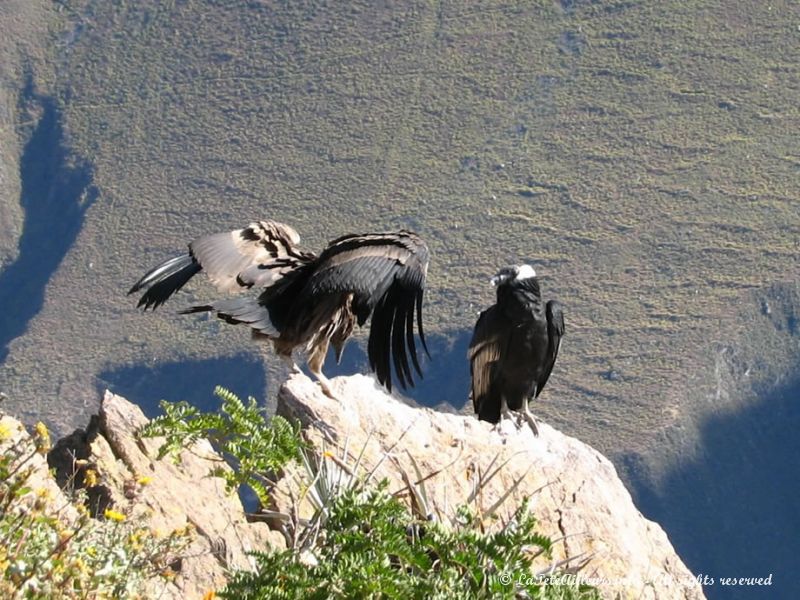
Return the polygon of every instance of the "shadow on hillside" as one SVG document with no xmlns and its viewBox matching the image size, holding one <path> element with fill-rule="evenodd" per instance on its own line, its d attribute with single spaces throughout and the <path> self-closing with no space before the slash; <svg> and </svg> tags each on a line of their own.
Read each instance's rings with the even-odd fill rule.
<svg viewBox="0 0 800 600">
<path fill-rule="evenodd" d="M 453 332 L 443 335 L 425 336 L 431 357 L 427 358 L 420 344 L 418 347 L 423 378 L 415 377 L 415 386 L 404 390 L 397 385 L 395 375 L 393 370 L 394 389 L 401 395 L 412 399 L 422 406 L 433 407 L 443 404 L 448 404 L 456 410 L 460 410 L 467 400 L 470 374 L 467 359 L 467 351 L 471 333 L 467 331 Z M 365 350 L 362 344 L 351 341 L 344 350 L 341 364 L 337 366 L 332 350 L 328 355 L 323 370 L 329 377 L 369 372 L 368 361 Z"/>
<path fill-rule="evenodd" d="M 272 397 L 281 381 L 271 381 L 268 387 L 265 365 L 257 355 L 243 354 L 235 356 L 203 360 L 190 360 L 159 363 L 151 366 L 139 364 L 112 368 L 97 375 L 101 385 L 139 405 L 149 418 L 161 414 L 158 404 L 161 399 L 172 401 L 185 400 L 203 410 L 215 410 L 220 404 L 212 389 L 218 384 L 232 391 L 243 399 L 250 395 L 262 401 L 267 388 Z M 433 335 L 427 342 L 433 358 L 420 357 L 424 379 L 416 381 L 416 387 L 397 391 L 402 395 L 412 399 L 421 405 L 433 407 L 445 403 L 459 410 L 467 400 L 469 373 L 466 355 L 470 335 L 467 331 L 449 335 Z M 369 372 L 368 361 L 362 344 L 351 341 L 344 350 L 341 365 L 337 365 L 331 350 L 322 371 L 330 377 Z M 303 363 L 303 371 L 309 373 Z"/>
<path fill-rule="evenodd" d="M 702 429 L 703 456 L 672 469 L 658 490 L 647 480 L 636 457 L 628 456 L 625 461 L 637 505 L 647 517 L 658 522 L 664 527 L 677 551 L 694 574 L 705 574 L 715 579 L 715 584 L 704 588 L 709 599 L 800 598 L 800 580 L 796 576 L 797 557 L 800 552 L 800 509 L 797 500 L 800 469 L 800 374 L 791 383 L 764 393 L 758 405 L 737 414 L 709 417 Z M 720 585 L 719 577 L 766 577 L 773 574 L 771 587 L 733 587 Z"/>
<path fill-rule="evenodd" d="M 92 185 L 92 170 L 88 164 L 74 161 L 65 147 L 60 113 L 54 99 L 37 95 L 29 79 L 22 96 L 22 103 L 38 107 L 41 115 L 20 159 L 21 203 L 25 216 L 17 259 L 0 272 L 0 363 L 6 359 L 10 342 L 25 332 L 29 322 L 42 308 L 46 286 L 80 232 L 86 211 L 97 198 L 97 191 Z"/>
<path fill-rule="evenodd" d="M 243 400 L 250 396 L 261 400 L 266 386 L 265 366 L 258 358 L 247 354 L 235 356 L 213 359 L 162 363 L 152 366 L 137 365 L 121 367 L 100 373 L 97 378 L 112 391 L 137 404 L 149 419 L 162 414 L 158 403 L 163 399 L 173 402 L 184 400 L 204 411 L 218 410 L 220 401 L 213 392 L 217 384 L 232 391 Z"/>
</svg>

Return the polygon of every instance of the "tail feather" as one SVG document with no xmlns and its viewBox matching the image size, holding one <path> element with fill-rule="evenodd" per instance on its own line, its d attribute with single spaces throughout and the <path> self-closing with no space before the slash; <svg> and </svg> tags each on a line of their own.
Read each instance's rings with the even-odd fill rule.
<svg viewBox="0 0 800 600">
<path fill-rule="evenodd" d="M 279 331 L 271 321 L 269 311 L 266 307 L 259 304 L 256 298 L 231 298 L 218 301 L 208 305 L 197 305 L 180 311 L 180 314 L 191 314 L 203 312 L 215 312 L 217 317 L 231 324 L 244 324 L 264 335 L 271 337 L 279 337 Z"/>
<path fill-rule="evenodd" d="M 189 253 L 167 260 L 149 271 L 138 281 L 134 284 L 128 292 L 129 295 L 144 289 L 146 290 L 137 303 L 137 307 L 143 307 L 145 311 L 149 308 L 154 310 L 163 303 L 173 294 L 179 290 L 195 275 L 203 269 L 200 265 Z"/>
</svg>

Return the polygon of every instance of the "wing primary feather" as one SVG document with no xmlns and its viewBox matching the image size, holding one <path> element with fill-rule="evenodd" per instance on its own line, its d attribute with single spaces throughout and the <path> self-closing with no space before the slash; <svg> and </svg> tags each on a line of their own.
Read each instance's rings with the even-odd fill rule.
<svg viewBox="0 0 800 600">
<path fill-rule="evenodd" d="M 137 304 L 137 308 L 142 306 L 146 311 L 149 307 L 154 310 L 180 289 L 196 274 L 203 269 L 191 254 L 185 254 L 165 261 L 149 271 L 138 281 L 134 284 L 128 292 L 129 295 L 147 287 Z"/>
<path fill-rule="evenodd" d="M 188 259 L 190 263 L 192 258 L 188 255 L 181 255 L 167 260 L 161 263 L 157 266 L 151 269 L 134 284 L 127 293 L 130 295 L 149 285 L 172 272 L 181 265 Z"/>
<path fill-rule="evenodd" d="M 402 299 L 394 301 L 394 313 L 392 321 L 392 351 L 396 374 L 398 378 L 398 382 L 404 390 L 407 386 L 413 387 L 413 382 L 411 379 L 411 373 L 406 354 L 405 341 L 405 319 L 404 308 Z M 395 295 L 402 292 L 396 290 Z"/>
<path fill-rule="evenodd" d="M 425 293 L 421 290 L 417 293 L 416 302 L 417 322 L 418 332 L 423 348 L 425 352 L 429 359 L 431 358 L 426 342 L 423 329 L 422 312 L 422 307 L 423 293 Z"/>
<path fill-rule="evenodd" d="M 409 303 L 409 307 L 405 314 L 406 340 L 409 353 L 414 367 L 418 375 L 422 376 L 422 374 L 417 355 L 417 351 L 414 336 L 414 317 L 415 299 L 412 299 Z"/>
<path fill-rule="evenodd" d="M 385 305 L 387 300 L 383 297 L 378 303 L 373 313 L 368 342 L 368 356 L 371 369 L 375 372 L 379 382 L 390 392 L 392 386 L 389 360 L 390 348 L 391 323 L 389 311 Z"/>
<path fill-rule="evenodd" d="M 209 312 L 214 310 L 213 305 L 197 305 L 178 311 L 178 314 L 191 314 L 203 312 Z"/>
</svg>

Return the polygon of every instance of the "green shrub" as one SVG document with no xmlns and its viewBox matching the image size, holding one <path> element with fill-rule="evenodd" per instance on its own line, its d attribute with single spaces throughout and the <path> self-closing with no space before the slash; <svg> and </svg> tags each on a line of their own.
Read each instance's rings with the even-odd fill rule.
<svg viewBox="0 0 800 600">
<path fill-rule="evenodd" d="M 11 431 L 0 429 L 0 443 L 4 448 L 0 463 L 0 597 L 48 600 L 66 598 L 130 598 L 142 593 L 147 580 L 159 576 L 169 577 L 173 575 L 170 566 L 187 544 L 190 536 L 187 530 L 175 531 L 166 536 L 159 536 L 148 528 L 127 519 L 127 515 L 110 509 L 105 510 L 103 521 L 91 518 L 86 507 L 86 490 L 67 492 L 69 497 L 63 506 L 57 506 L 47 488 L 36 489 L 31 481 L 33 458 L 38 454 L 46 454 L 50 444 L 47 430 L 41 423 L 36 426 L 33 439 L 26 438 L 10 444 Z"/>
<path fill-rule="evenodd" d="M 288 421 L 276 415 L 267 421 L 265 411 L 259 407 L 255 399 L 249 398 L 246 404 L 230 391 L 218 386 L 214 393 L 223 401 L 218 413 L 202 413 L 195 407 L 185 402 L 172 403 L 162 400 L 161 407 L 165 414 L 154 419 L 140 430 L 140 434 L 145 437 L 164 436 L 166 440 L 159 450 L 159 459 L 169 454 L 177 459 L 179 451 L 202 439 L 207 439 L 234 464 L 235 470 L 219 468 L 214 472 L 225 480 L 229 491 L 245 484 L 253 489 L 264 506 L 267 501 L 267 487 L 271 483 L 270 476 L 291 460 L 297 458 L 302 444 L 298 426 L 293 427 Z"/>
<path fill-rule="evenodd" d="M 549 552 L 551 541 L 536 532 L 536 521 L 524 503 L 501 530 L 495 533 L 480 533 L 476 519 L 466 510 L 461 510 L 462 526 L 452 528 L 433 522 L 414 520 L 405 504 L 387 493 L 385 481 L 371 488 L 359 484 L 344 490 L 332 501 L 324 524 L 315 536 L 316 541 L 310 549 L 301 552 L 291 549 L 277 553 L 256 553 L 257 571 L 236 571 L 219 597 L 233 599 L 246 599 L 411 598 L 599 598 L 595 590 L 577 586 L 553 586 L 534 574 L 533 561 L 540 554 Z"/>
<path fill-rule="evenodd" d="M 547 577 L 563 573 L 567 564 L 537 572 L 534 561 L 542 555 L 549 558 L 552 541 L 537 532 L 535 520 L 525 501 L 497 531 L 487 532 L 484 524 L 496 519 L 497 505 L 477 515 L 471 506 L 462 506 L 449 516 L 447 524 L 430 520 L 425 486 L 412 484 L 412 478 L 404 473 L 411 501 L 409 505 L 387 492 L 388 482 L 373 483 L 360 466 L 363 450 L 353 464 L 348 464 L 347 443 L 340 458 L 325 449 L 319 452 L 301 442 L 299 429 L 276 415 L 268 423 L 252 398 L 246 406 L 233 394 L 219 387 L 215 392 L 224 400 L 219 414 L 202 414 L 185 403 L 161 403 L 166 414 L 145 427 L 144 434 L 166 436 L 162 454 L 173 453 L 195 439 L 209 438 L 239 467 L 233 472 L 219 471 L 230 487 L 248 484 L 266 498 L 269 476 L 297 457 L 304 469 L 301 495 L 315 511 L 307 521 L 294 514 L 270 513 L 279 519 L 290 548 L 280 552 L 255 552 L 256 571 L 232 571 L 228 584 L 218 595 L 229 599 L 424 598 L 599 598 L 596 590 L 575 583 L 555 585 Z M 495 467 L 481 485 L 485 484 L 503 468 Z M 413 480 L 425 481 L 419 472 Z"/>
</svg>

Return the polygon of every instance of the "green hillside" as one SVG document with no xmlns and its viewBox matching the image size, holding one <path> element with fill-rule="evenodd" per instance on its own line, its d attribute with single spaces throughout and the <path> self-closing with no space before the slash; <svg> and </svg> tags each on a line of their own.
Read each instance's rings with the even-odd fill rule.
<svg viewBox="0 0 800 600">
<path fill-rule="evenodd" d="M 12 4 L 2 9 L 11 67 L 3 71 L 3 154 L 8 156 L 0 222 L 19 236 L 22 220 L 12 166 L 35 130 L 41 98 L 53 98 L 64 129 L 59 143 L 92 169 L 98 199 L 88 208 L 79 234 L 47 284 L 42 308 L 13 342 L 0 373 L 0 385 L 20 414 L 40 414 L 62 428 L 83 420 L 74 413 L 93 409 L 98 374 L 138 365 L 249 354 L 260 361 L 245 332 L 175 315 L 169 308 L 142 317 L 124 293 L 146 268 L 174 253 L 195 236 L 267 216 L 293 224 L 310 250 L 345 232 L 411 227 L 427 238 L 433 253 L 426 307 L 426 328 L 441 340 L 465 340 L 479 310 L 493 300 L 487 278 L 505 264 L 530 260 L 542 275 L 545 293 L 566 305 L 568 330 L 560 361 L 537 410 L 542 417 L 610 454 L 646 450 L 655 433 L 677 422 L 691 422 L 707 412 L 717 345 L 746 339 L 762 346 L 771 373 L 788 368 L 788 358 L 752 328 L 759 290 L 775 281 L 798 279 L 799 72 L 800 10 L 794 2 L 398 2 L 69 2 Z M 213 294 L 202 281 L 177 298 L 173 309 Z M 8 294 L 8 314 L 29 301 L 23 294 Z M 427 365 L 431 371 L 450 368 L 455 355 Z M 464 397 L 441 397 L 441 406 L 462 406 Z M 268 380 L 281 371 L 271 362 Z"/>
</svg>

